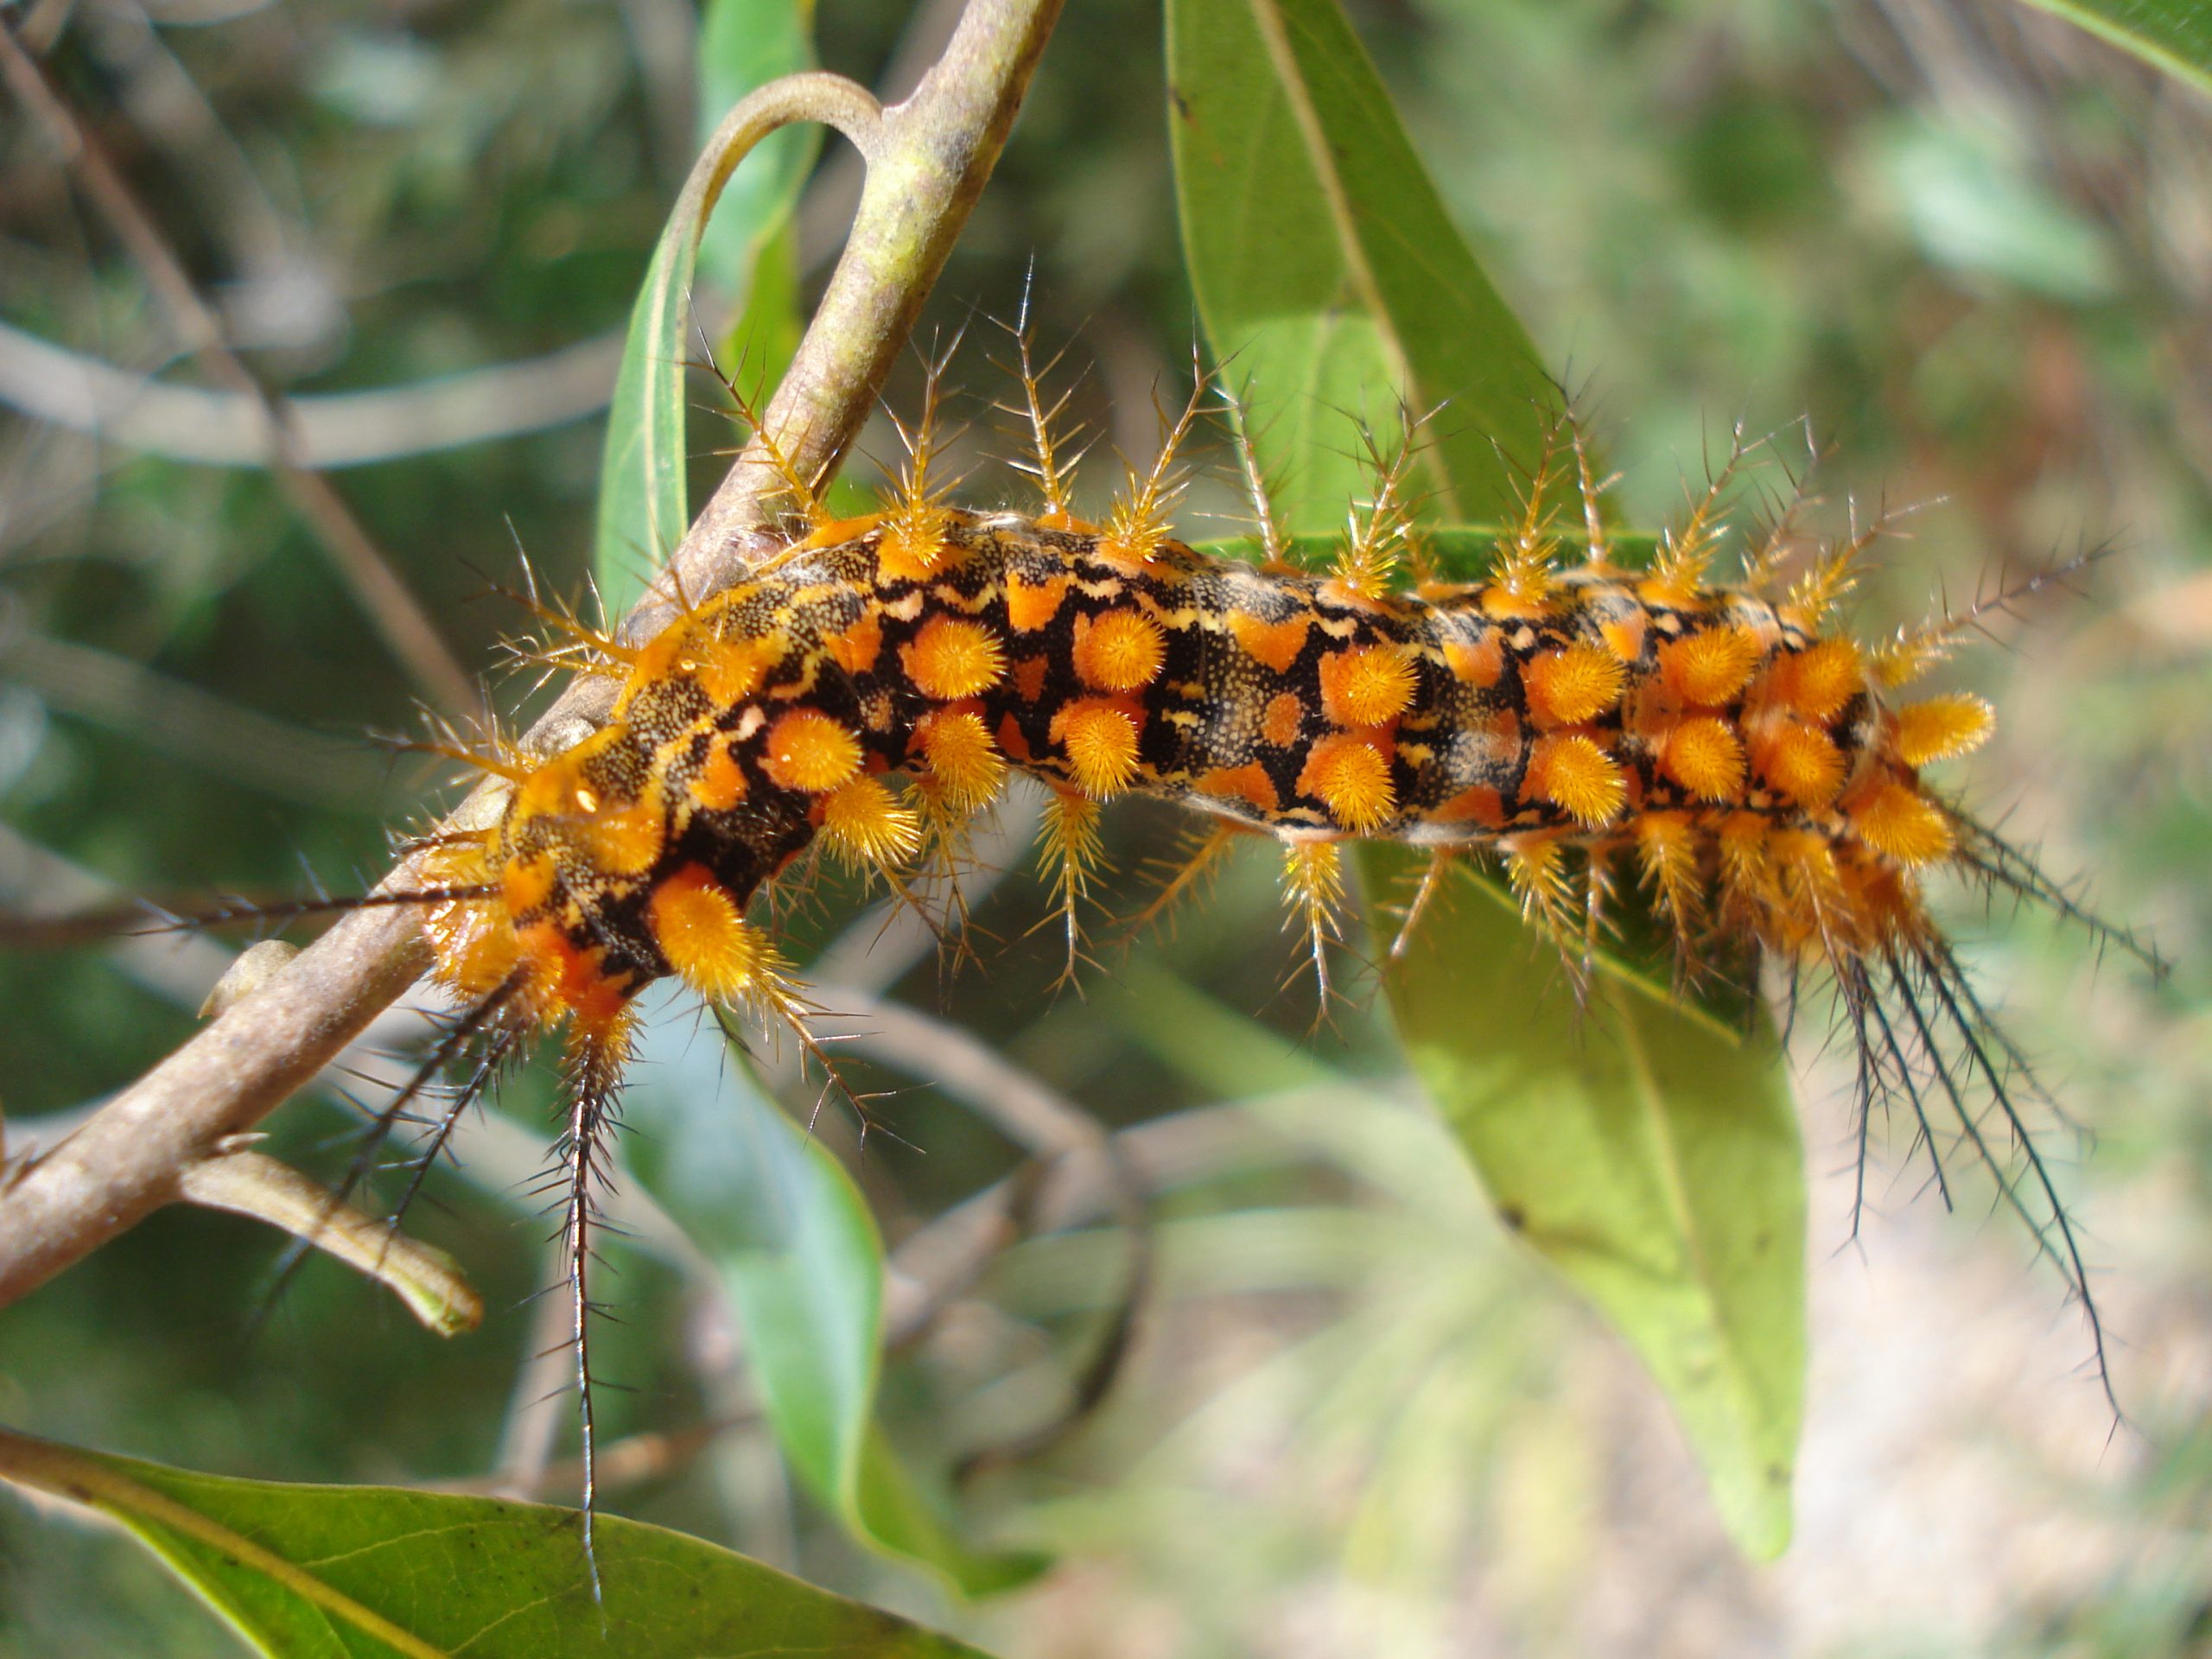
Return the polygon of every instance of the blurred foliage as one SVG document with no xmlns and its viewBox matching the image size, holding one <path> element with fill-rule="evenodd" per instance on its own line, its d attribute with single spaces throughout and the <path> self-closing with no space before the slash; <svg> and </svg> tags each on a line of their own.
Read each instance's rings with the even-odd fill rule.
<svg viewBox="0 0 2212 1659">
<path fill-rule="evenodd" d="M 2046 1281 L 2006 1230 L 1912 1201 L 1922 1173 L 1904 1160 L 1854 1253 L 1843 1243 L 1849 1157 L 1839 1072 L 1804 1043 L 1806 1141 L 1815 1176 L 1811 1383 L 1796 1545 L 1772 1568 L 1738 1562 L 1634 1365 L 1490 1217 L 1444 1132 L 1414 1101 L 1363 986 L 1335 1029 L 1307 1038 L 1273 881 L 1258 861 L 1225 874 L 1208 907 L 1096 976 L 1085 999 L 1052 999 L 1041 900 L 1017 861 L 977 918 L 1004 943 L 948 981 L 913 957 L 890 988 L 1116 1126 L 1157 1163 L 1161 1198 L 1156 1298 L 1106 1409 L 1042 1459 L 985 1468 L 962 1506 L 978 1532 L 1068 1558 L 1037 1586 L 976 1611 L 861 1555 L 766 1446 L 735 1343 L 694 1275 L 623 1251 L 601 1423 L 609 1439 L 734 1422 L 610 1501 L 1021 1655 L 2201 1653 L 2212 1598 L 2212 109 L 2193 91 L 2051 21 L 1991 0 L 1414 0 L 1353 8 L 1457 223 L 1550 365 L 1591 378 L 1629 523 L 1662 519 L 1740 413 L 1758 430 L 1808 415 L 1831 495 L 1924 503 L 1861 603 L 1870 626 L 1916 616 L 1933 594 L 2115 538 L 2081 602 L 2037 607 L 1961 677 L 2001 711 L 1999 740 L 1963 779 L 2051 863 L 2147 922 L 2180 968 L 2162 991 L 2098 971 L 2070 930 L 1952 896 L 1967 954 L 2098 1136 L 2074 1173 L 2134 1421 L 2107 1448 L 2107 1422 Z M 80 118 L 151 209 L 232 339 L 270 383 L 295 395 L 435 385 L 620 328 L 696 134 L 695 18 L 681 0 L 18 6 Z M 5 829 L 128 889 L 165 898 L 342 888 L 370 877 L 442 780 L 411 760 L 385 761 L 353 741 L 408 728 L 416 694 L 267 477 L 142 454 L 10 415 L 0 428 L 0 804 Z M 546 1281 L 529 1167 L 478 1154 L 435 1182 L 413 1227 L 467 1264 L 493 1311 L 481 1333 L 440 1344 L 370 1288 L 311 1263 L 272 1306 L 274 1246 L 251 1224 L 168 1211 L 0 1319 L 0 1421 L 207 1471 L 354 1482 L 482 1478 L 539 1336 L 531 1293 Z M 924 326 L 1013 316 L 1032 260 L 1039 334 L 1088 367 L 1076 407 L 1109 446 L 1147 454 L 1153 393 L 1186 360 L 1197 304 L 1182 273 L 1168 169 L 1158 11 L 1118 0 L 1072 8 Z M 1106 1226 L 1027 1237 L 895 1350 L 880 1380 L 893 1440 L 949 1489 L 954 1459 L 1051 1421 L 1116 1299 L 1126 1242 Z M 491 664 L 512 609 L 482 594 L 521 544 L 553 588 L 583 582 L 601 431 L 590 422 L 333 476 L 462 664 Z M 137 270 L 13 104 L 0 105 L 0 321 L 134 372 L 176 354 Z M 190 1013 L 96 950 L 0 958 L 0 1091 L 12 1119 L 67 1110 L 124 1083 L 191 1029 Z M 0 1506 L 0 1654 L 236 1650 L 149 1561 L 62 1518 Z M 893 1249 L 1016 1169 L 1023 1154 L 956 1099 L 871 1058 L 895 1136 L 823 1112 Z M 826 6 L 815 20 L 823 64 L 877 85 L 950 22 L 887 0 Z M 833 144 L 801 200 L 797 265 L 817 285 L 849 215 L 856 175 Z M 790 921 L 796 949 L 849 962 L 875 935 L 863 899 L 835 891 Z M 1180 827 L 1134 805 L 1109 815 L 1125 912 Z M 303 1103 L 273 1119 L 274 1151 L 327 1166 L 348 1120 Z M 1280 1068 L 1224 1078 L 1209 1021 L 1240 1021 Z M 240 762 L 273 718 L 321 759 L 275 776 Z M 1002 389 L 971 343 L 973 448 L 1012 448 L 985 406 Z M 510 1087 L 499 1119 L 542 1134 L 542 1080 Z M 723 440 L 695 421 L 695 500 Z M 1200 489 L 1194 515 L 1235 510 L 1225 485 Z M 510 713 L 540 696 L 526 677 L 499 687 Z"/>
</svg>

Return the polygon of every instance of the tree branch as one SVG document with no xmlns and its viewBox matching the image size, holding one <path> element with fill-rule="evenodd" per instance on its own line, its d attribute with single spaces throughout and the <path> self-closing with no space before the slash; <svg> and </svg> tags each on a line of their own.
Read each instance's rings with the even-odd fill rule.
<svg viewBox="0 0 2212 1659">
<path fill-rule="evenodd" d="M 541 431 L 585 418 L 607 406 L 624 340 L 619 329 L 534 358 L 374 390 L 285 397 L 291 461 L 316 472 L 365 465 Z M 36 419 L 143 453 L 213 466 L 264 468 L 278 454 L 262 398 L 251 393 L 174 385 L 70 351 L 0 322 L 0 402 Z"/>
<path fill-rule="evenodd" d="M 188 1202 L 250 1217 L 278 1227 L 391 1288 L 425 1326 L 447 1337 L 478 1327 L 483 1316 L 482 1302 L 447 1253 L 413 1239 L 274 1158 L 246 1147 L 223 1150 L 187 1167 L 177 1184 Z"/>
<path fill-rule="evenodd" d="M 336 489 L 322 475 L 304 467 L 295 453 L 285 404 L 231 348 L 215 312 L 202 299 L 178 256 L 119 173 L 50 83 L 43 69 L 0 22 L 0 77 L 39 125 L 148 283 L 175 337 L 232 390 L 253 400 L 266 429 L 274 475 L 389 648 L 429 696 L 451 711 L 467 713 L 480 706 L 476 685 L 459 664 L 435 627 Z"/>
<path fill-rule="evenodd" d="M 804 471 L 828 470 L 855 437 L 1004 143 L 1062 0 L 971 0 L 944 54 L 908 100 L 878 113 L 861 89 L 830 76 L 800 76 L 762 88 L 734 110 L 685 188 L 709 202 L 746 150 L 776 125 L 823 118 L 860 138 L 869 175 L 852 235 L 815 319 L 762 423 Z M 415 917 L 396 907 L 350 913 L 276 977 L 225 1014 L 43 1158 L 0 1177 L 0 1306 L 18 1298 L 180 1194 L 180 1173 L 213 1154 L 225 1137 L 250 1128 L 308 1080 L 374 1014 L 404 992 L 429 964 L 429 950 Z M 729 586 L 773 545 L 767 505 L 781 480 L 751 454 L 742 456 L 687 533 L 671 562 L 674 585 L 695 599 Z M 572 743 L 607 713 L 612 688 L 588 677 L 570 688 L 525 741 L 541 753 Z M 504 790 L 490 784 L 475 791 L 448 823 L 478 828 L 497 819 Z M 651 592 L 624 623 L 633 639 L 665 624 L 668 600 Z M 385 886 L 410 879 L 404 864 Z"/>
</svg>

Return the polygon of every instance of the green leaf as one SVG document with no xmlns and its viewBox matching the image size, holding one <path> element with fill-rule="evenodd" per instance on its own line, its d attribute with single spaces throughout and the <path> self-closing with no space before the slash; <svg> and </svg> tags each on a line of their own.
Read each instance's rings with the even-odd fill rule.
<svg viewBox="0 0 2212 1659">
<path fill-rule="evenodd" d="M 1253 430 L 1269 458 L 1288 458 L 1279 507 L 1294 526 L 1314 529 L 1339 521 L 1347 497 L 1339 484 L 1355 446 L 1349 414 L 1387 430 L 1401 400 L 1417 412 L 1444 404 L 1427 433 L 1443 517 L 1469 520 L 1510 518 L 1522 505 L 1492 441 L 1524 468 L 1536 457 L 1547 409 L 1557 399 L 1532 344 L 1453 226 L 1363 48 L 1332 0 L 1171 0 L 1167 9 L 1172 134 L 1185 253 L 1207 336 L 1253 406 Z"/>
<path fill-rule="evenodd" d="M 275 1659 L 431 1659 L 465 1653 L 472 1659 L 564 1659 L 568 1656 L 666 1656 L 834 1655 L 870 1659 L 973 1655 L 977 1651 L 697 1539 L 609 1515 L 598 1517 L 595 1540 L 604 1599 L 594 1604 L 573 1511 L 534 1504 L 389 1488 L 286 1484 L 220 1478 L 65 1447 L 0 1431 L 0 1477 L 102 1512 L 135 1534 L 259 1650 Z"/>
<path fill-rule="evenodd" d="M 681 213 L 671 219 L 657 245 L 633 308 L 609 411 L 596 512 L 594 566 L 604 604 L 610 614 L 623 612 L 641 594 L 652 572 L 673 550 L 688 524 L 684 412 L 684 337 L 698 226 Z"/>
<path fill-rule="evenodd" d="M 1385 980 L 1414 1066 L 1506 1215 L 1535 1220 L 1522 1233 L 1608 1316 L 1669 1394 L 1740 1546 L 1764 1557 L 1787 1542 L 1790 1472 L 1802 1408 L 1804 1183 L 1791 1103 L 1764 1011 L 1676 1002 L 1617 957 L 1603 955 L 1590 1008 L 1582 1015 L 1494 880 L 1466 881 L 1423 923 L 1413 959 Z M 1326 542 L 1368 486 L 1344 410 L 1376 421 L 1379 405 L 1453 400 L 1427 433 L 1426 462 L 1442 485 L 1432 516 L 1510 518 L 1541 436 L 1540 407 L 1557 403 L 1523 334 L 1451 225 L 1371 67 L 1333 0 L 1169 0 L 1168 32 L 1182 232 L 1211 346 L 1248 368 L 1248 429 L 1265 470 L 1290 481 L 1275 505 L 1288 530 Z M 1488 531 L 1464 527 L 1426 531 L 1439 566 L 1455 576 L 1478 575 Z M 1406 864 L 1397 849 L 1368 846 L 1357 859 L 1370 893 L 1395 892 Z"/>
<path fill-rule="evenodd" d="M 626 1101 L 630 1170 L 714 1264 L 741 1321 L 769 1419 L 791 1466 L 855 1540 L 884 1554 L 924 1567 L 966 1595 L 987 1594 L 1028 1580 L 1046 1564 L 1033 1554 L 976 1550 L 961 1541 L 898 1459 L 874 1419 L 881 1336 L 882 1244 L 867 1203 L 841 1164 L 823 1145 L 792 1124 L 753 1082 L 747 1066 L 671 1008 L 675 994 L 661 993 L 646 1007 L 648 1024 Z"/>
<path fill-rule="evenodd" d="M 700 274 L 739 302 L 734 321 L 719 344 L 726 370 L 754 403 L 765 401 L 790 364 L 802 332 L 795 209 L 823 144 L 822 129 L 810 124 L 783 129 L 764 140 L 747 165 L 734 175 L 705 230 L 699 252 Z M 817 67 L 811 38 L 813 0 L 712 0 L 702 19 L 699 38 L 699 141 L 706 144 L 723 115 L 745 96 L 768 81 Z"/>
<path fill-rule="evenodd" d="M 594 564 L 603 602 L 612 613 L 627 609 L 688 527 L 685 372 L 694 271 L 698 268 L 747 304 L 736 338 L 773 340 L 782 318 L 753 315 L 754 299 L 787 307 L 795 287 L 795 268 L 754 283 L 756 262 L 775 247 L 820 143 L 818 128 L 779 130 L 763 140 L 715 198 L 696 212 L 680 201 L 657 244 L 635 303 L 609 411 L 596 515 Z M 810 66 L 810 4 L 796 0 L 715 0 L 702 22 L 700 76 L 702 135 L 709 135 L 731 106 L 761 84 Z M 785 238 L 775 257 L 789 263 L 791 245 Z"/>
<path fill-rule="evenodd" d="M 2212 92 L 2212 12 L 2198 0 L 2028 0 L 2030 3 L 2065 18 L 2142 59 L 2196 84 L 2202 89 Z"/>
<path fill-rule="evenodd" d="M 701 19 L 698 40 L 698 143 L 706 145 L 727 112 L 747 94 L 774 79 L 814 67 L 811 0 L 709 0 Z M 760 255 L 788 223 L 803 185 L 821 149 L 822 131 L 817 125 L 785 128 L 766 138 L 729 181 L 702 238 L 698 257 L 700 273 L 741 303 L 748 298 Z"/>
<path fill-rule="evenodd" d="M 1590 1298 L 1634 1347 L 1670 1396 L 1738 1546 L 1760 1559 L 1779 1554 L 1790 1535 L 1790 1481 L 1803 1398 L 1805 1186 L 1796 1112 L 1767 1022 L 1731 1025 L 1674 1001 L 1664 988 L 1601 958 L 1584 1014 L 1510 902 L 1491 886 L 1463 881 L 1457 899 L 1415 933 L 1406 972 L 1393 976 L 1393 1006 L 1409 1057 L 1510 1225 Z M 1414 860 L 1394 849 L 1378 874 L 1403 876 Z"/>
</svg>

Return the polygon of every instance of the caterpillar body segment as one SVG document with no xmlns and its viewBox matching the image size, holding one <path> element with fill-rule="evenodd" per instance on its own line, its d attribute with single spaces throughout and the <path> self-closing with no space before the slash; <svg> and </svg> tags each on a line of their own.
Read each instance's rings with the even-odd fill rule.
<svg viewBox="0 0 2212 1659">
<path fill-rule="evenodd" d="M 772 944 L 745 919 L 753 895 L 810 843 L 903 879 L 931 828 L 942 835 L 989 801 L 1010 768 L 1052 788 L 1058 882 L 1071 916 L 1095 851 L 1088 805 L 1136 792 L 1173 799 L 1295 846 L 1378 837 L 1448 851 L 1496 851 L 1538 917 L 1565 906 L 1566 855 L 1637 871 L 1686 936 L 1712 925 L 1781 954 L 1839 961 L 1918 938 L 1917 872 L 1952 854 L 1952 812 L 1920 786 L 1918 766 L 1969 749 L 1990 727 L 1986 705 L 1956 697 L 1889 707 L 1854 645 L 1791 606 L 1671 575 L 1586 564 L 1546 575 L 1371 594 L 1336 577 L 1268 572 L 1161 538 L 1139 557 L 1116 533 L 940 507 L 925 550 L 907 508 L 831 525 L 632 654 L 612 723 L 520 778 L 500 823 L 476 843 L 442 850 L 436 880 L 473 893 L 428 914 L 443 981 L 468 998 L 522 974 L 512 1018 L 609 1025 L 645 983 L 674 972 L 710 997 L 741 999 L 780 979 Z"/>
</svg>

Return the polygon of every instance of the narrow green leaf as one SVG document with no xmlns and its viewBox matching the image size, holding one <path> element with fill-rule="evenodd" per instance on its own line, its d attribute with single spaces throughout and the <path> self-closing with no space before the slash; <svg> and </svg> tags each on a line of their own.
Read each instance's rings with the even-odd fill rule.
<svg viewBox="0 0 2212 1659">
<path fill-rule="evenodd" d="M 2027 0 L 2029 3 L 2063 17 L 2151 63 L 2212 92 L 2212 11 L 2198 0 Z"/>
<path fill-rule="evenodd" d="M 701 17 L 698 38 L 697 141 L 706 144 L 728 111 L 747 95 L 773 79 L 816 67 L 811 35 L 813 0 L 710 0 Z M 822 146 L 821 128 L 806 124 L 785 129 L 766 137 L 728 183 L 702 237 L 698 256 L 700 273 L 743 307 L 748 301 L 759 256 L 785 226 Z"/>
<path fill-rule="evenodd" d="M 716 1267 L 742 1326 L 770 1421 L 792 1467 L 856 1541 L 928 1569 L 965 1594 L 986 1594 L 1027 1580 L 1045 1564 L 1034 1554 L 976 1550 L 963 1543 L 919 1490 L 875 1423 L 884 1265 L 880 1239 L 864 1198 L 835 1156 L 790 1121 L 753 1083 L 747 1066 L 671 1007 L 666 994 L 648 1007 L 646 1033 L 626 1103 L 630 1170 Z"/>
<path fill-rule="evenodd" d="M 1662 985 L 1601 960 L 1586 1014 L 1509 900 L 1490 886 L 1462 881 L 1453 901 L 1416 933 L 1405 971 L 1392 975 L 1392 1005 L 1410 1058 L 1510 1225 L 1586 1294 L 1632 1344 L 1671 1398 L 1738 1546 L 1760 1559 L 1779 1553 L 1790 1535 L 1790 1476 L 1803 1408 L 1805 1183 L 1796 1115 L 1767 1021 L 1731 1026 L 1674 1001 Z M 1384 880 L 1408 875 L 1413 860 L 1396 851 L 1370 868 Z"/>
<path fill-rule="evenodd" d="M 613 613 L 626 609 L 689 526 L 684 366 L 688 359 L 692 279 L 699 266 L 753 312 L 755 263 L 779 237 L 820 145 L 819 130 L 811 126 L 772 133 L 731 176 L 705 225 L 680 202 L 656 246 L 633 308 L 608 416 L 595 523 L 594 567 L 604 603 Z M 768 80 L 811 66 L 810 4 L 805 0 L 715 0 L 702 21 L 699 44 L 702 139 L 739 99 Z M 766 287 L 779 302 L 795 288 L 795 270 L 780 271 Z M 762 319 L 737 338 L 772 335 L 778 319 Z"/>
<path fill-rule="evenodd" d="M 641 594 L 651 573 L 676 546 L 688 524 L 683 346 L 696 250 L 696 226 L 681 216 L 671 219 L 657 245 L 633 308 L 609 411 L 595 520 L 594 567 L 605 607 L 618 614 Z"/>
<path fill-rule="evenodd" d="M 1418 412 L 1443 404 L 1428 432 L 1443 517 L 1474 520 L 1511 518 L 1521 503 L 1492 442 L 1524 468 L 1535 460 L 1553 390 L 1532 343 L 1453 227 L 1370 61 L 1333 0 L 1171 0 L 1167 9 L 1172 135 L 1186 257 L 1208 338 L 1254 404 L 1254 429 L 1270 456 L 1288 456 L 1280 505 L 1291 523 L 1313 529 L 1339 521 L 1346 499 L 1325 456 L 1347 457 L 1355 446 L 1348 414 L 1387 429 L 1401 400 Z"/>
<path fill-rule="evenodd" d="M 1618 958 L 1604 957 L 1599 991 L 1582 1017 L 1495 881 L 1466 882 L 1423 923 L 1414 958 L 1385 979 L 1413 1064 L 1503 1212 L 1537 1219 L 1522 1235 L 1599 1306 L 1669 1391 L 1741 1547 L 1765 1556 L 1787 1541 L 1789 1478 L 1802 1409 L 1804 1183 L 1789 1093 L 1764 1011 L 1677 1005 Z M 1426 462 L 1441 486 L 1431 517 L 1514 517 L 1541 428 L 1539 407 L 1556 400 L 1523 334 L 1451 225 L 1372 68 L 1333 0 L 1168 0 L 1173 134 L 1184 240 L 1211 343 L 1247 381 L 1250 435 L 1268 473 L 1289 480 L 1276 505 L 1288 530 L 1326 542 L 1367 486 L 1346 410 L 1386 427 L 1397 400 L 1420 410 L 1451 397 L 1427 435 Z M 1429 531 L 1438 566 L 1454 577 L 1479 574 L 1485 531 L 1459 528 Z M 1365 847 L 1358 861 L 1370 894 L 1398 892 L 1406 861 L 1392 849 Z"/>
<path fill-rule="evenodd" d="M 99 1510 L 135 1534 L 247 1640 L 272 1659 L 553 1659 L 605 1654 L 641 1659 L 804 1654 L 881 1659 L 974 1655 L 976 1650 L 696 1539 L 609 1515 L 598 1518 L 595 1541 L 604 1597 L 594 1603 L 573 1511 L 514 1502 L 388 1488 L 285 1484 L 216 1477 L 65 1447 L 0 1431 L 0 1478 Z"/>
</svg>

